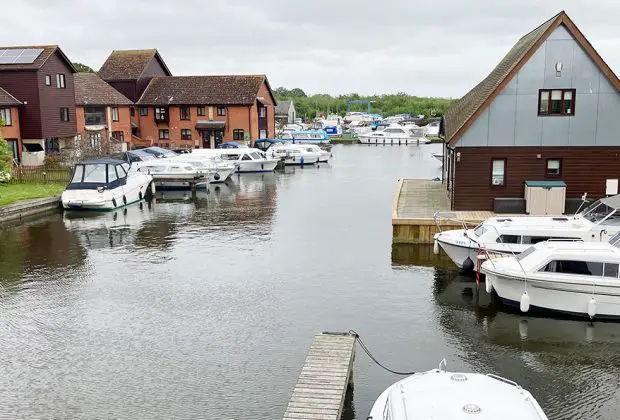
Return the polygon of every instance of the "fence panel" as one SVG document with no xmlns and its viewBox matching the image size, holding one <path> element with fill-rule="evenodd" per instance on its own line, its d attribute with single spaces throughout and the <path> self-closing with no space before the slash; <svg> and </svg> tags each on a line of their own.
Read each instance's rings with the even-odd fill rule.
<svg viewBox="0 0 620 420">
<path fill-rule="evenodd" d="M 12 178 L 13 182 L 20 183 L 69 183 L 71 175 L 71 170 L 62 168 L 58 169 L 32 168 L 24 167 L 18 167 L 13 169 L 12 174 Z"/>
</svg>

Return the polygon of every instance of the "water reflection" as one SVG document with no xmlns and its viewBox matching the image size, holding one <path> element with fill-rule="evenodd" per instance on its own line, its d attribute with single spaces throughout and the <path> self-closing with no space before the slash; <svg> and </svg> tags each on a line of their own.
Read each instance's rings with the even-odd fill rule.
<svg viewBox="0 0 620 420">
<path fill-rule="evenodd" d="M 550 418 L 592 418 L 592 412 L 603 413 L 601 418 L 607 418 L 604 413 L 615 408 L 610 406 L 618 396 L 618 379 L 620 372 L 620 325 L 613 323 L 581 321 L 540 317 L 530 317 L 509 312 L 496 296 L 487 294 L 482 282 L 478 288 L 473 277 L 464 276 L 454 271 L 437 269 L 435 274 L 434 295 L 439 311 L 439 323 L 454 345 L 461 349 L 461 358 L 482 371 L 490 371 L 511 378 L 532 391 Z"/>
</svg>

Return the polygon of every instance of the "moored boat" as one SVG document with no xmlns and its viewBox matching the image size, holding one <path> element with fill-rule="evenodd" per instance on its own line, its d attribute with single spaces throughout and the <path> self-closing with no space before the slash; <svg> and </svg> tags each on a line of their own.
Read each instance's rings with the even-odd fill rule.
<svg viewBox="0 0 620 420">
<path fill-rule="evenodd" d="M 179 159 L 158 159 L 134 164 L 135 170 L 141 173 L 149 174 L 153 177 L 153 181 L 157 187 L 170 188 L 190 188 L 193 184 L 197 187 L 204 187 L 213 180 L 216 170 L 207 167 L 198 162 L 183 161 Z"/>
<path fill-rule="evenodd" d="M 294 143 L 305 144 L 321 144 L 330 142 L 330 138 L 326 132 L 322 130 L 308 130 L 304 131 L 286 132 L 282 134 L 281 139 L 287 141 Z"/>
<path fill-rule="evenodd" d="M 371 131 L 359 134 L 358 136 L 359 142 L 365 144 L 383 144 L 398 145 L 421 144 L 429 144 L 431 141 L 425 137 L 424 130 L 420 128 L 415 128 L 405 127 L 398 125 L 392 125 L 380 131 Z"/>
<path fill-rule="evenodd" d="M 516 256 L 487 261 L 482 264 L 481 270 L 486 276 L 485 280 L 487 291 L 495 290 L 502 302 L 509 305 L 519 307 L 522 313 L 532 310 L 544 310 L 564 314 L 591 318 L 620 320 L 620 284 L 619 280 L 620 254 L 620 232 L 608 242 L 582 242 L 548 241 L 539 243 Z"/>
<path fill-rule="evenodd" d="M 61 199 L 62 204 L 65 209 L 85 210 L 112 210 L 141 200 L 150 194 L 150 187 L 152 180 L 152 175 L 131 171 L 129 163 L 121 160 L 106 158 L 77 164 L 74 169 L 71 181 L 62 194 Z"/>
<path fill-rule="evenodd" d="M 395 420 L 418 419 L 452 420 L 457 419 L 490 419 L 547 420 L 546 416 L 534 397 L 527 391 L 514 382 L 493 374 L 463 373 L 445 371 L 445 361 L 438 369 L 417 373 L 397 382 L 386 389 L 378 398 L 371 409 L 368 420 Z"/>
<path fill-rule="evenodd" d="M 214 149 L 197 149 L 194 153 L 197 155 L 218 156 L 224 161 L 228 161 L 237 163 L 237 173 L 243 173 L 266 172 L 272 172 L 277 165 L 278 159 L 272 158 L 268 158 L 263 151 L 258 149 L 244 147 L 246 148 Z"/>
<path fill-rule="evenodd" d="M 312 152 L 307 150 L 301 145 L 286 143 L 279 143 L 273 145 L 266 151 L 266 155 L 269 157 L 282 160 L 285 165 L 298 165 L 302 166 L 307 165 L 313 165 L 319 162 L 321 155 L 317 152 Z"/>
</svg>

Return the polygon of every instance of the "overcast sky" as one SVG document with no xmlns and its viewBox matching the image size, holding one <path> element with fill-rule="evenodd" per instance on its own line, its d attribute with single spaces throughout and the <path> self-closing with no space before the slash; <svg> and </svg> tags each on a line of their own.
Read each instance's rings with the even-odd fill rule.
<svg viewBox="0 0 620 420">
<path fill-rule="evenodd" d="M 617 75 L 620 71 L 620 0 L 563 0 L 559 2 L 545 2 L 538 0 L 437 0 L 431 1 L 393 0 L 192 0 L 163 1 L 158 0 L 4 0 L 5 17 L 0 26 L 0 44 L 8 45 L 59 44 L 72 61 L 82 62 L 98 70 L 112 49 L 157 48 L 174 75 L 244 73 L 266 73 L 272 86 L 299 87 L 310 93 L 395 93 L 401 91 L 422 96 L 459 97 L 484 78 L 519 38 L 564 8 Z"/>
</svg>

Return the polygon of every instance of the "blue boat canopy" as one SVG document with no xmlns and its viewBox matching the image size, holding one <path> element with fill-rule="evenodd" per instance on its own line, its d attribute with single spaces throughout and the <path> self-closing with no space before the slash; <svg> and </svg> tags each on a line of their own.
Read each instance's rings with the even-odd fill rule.
<svg viewBox="0 0 620 420">
<path fill-rule="evenodd" d="M 545 180 L 546 181 L 525 181 L 525 185 L 529 187 L 540 187 L 547 188 L 566 187 L 566 183 L 564 181 L 558 180 L 549 181 Z"/>
<path fill-rule="evenodd" d="M 222 143 L 217 146 L 217 148 L 222 149 L 227 149 L 240 148 L 245 147 L 245 146 L 237 142 L 233 142 L 228 142 Z"/>
</svg>

